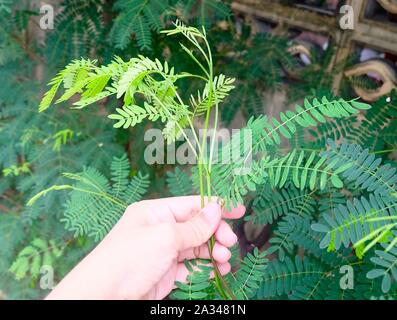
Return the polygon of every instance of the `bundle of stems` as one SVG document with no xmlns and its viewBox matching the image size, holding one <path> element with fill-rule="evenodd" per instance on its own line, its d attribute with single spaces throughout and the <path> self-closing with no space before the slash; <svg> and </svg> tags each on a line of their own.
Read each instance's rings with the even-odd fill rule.
<svg viewBox="0 0 397 320">
<path fill-rule="evenodd" d="M 211 173 L 212 165 L 214 158 L 215 149 L 216 133 L 218 127 L 219 115 L 219 103 L 214 96 L 214 69 L 213 58 L 204 27 L 202 28 L 202 32 L 198 32 L 196 28 L 181 26 L 186 29 L 183 33 L 190 42 L 201 54 L 205 61 L 206 65 L 205 67 L 194 54 L 193 52 L 181 44 L 184 50 L 200 68 L 204 74 L 201 78 L 206 82 L 206 88 L 208 88 L 204 124 L 202 135 L 198 135 L 193 124 L 193 121 L 189 121 L 190 128 L 194 133 L 195 144 L 199 146 L 198 153 L 190 142 L 188 137 L 184 136 L 190 147 L 195 154 L 197 161 L 199 180 L 201 203 L 202 209 L 205 205 L 205 199 L 212 201 Z M 235 296 L 220 272 L 212 253 L 216 241 L 213 235 L 207 243 L 214 270 L 215 280 L 215 286 L 221 296 L 225 299 L 235 299 Z M 210 120 L 212 117 L 212 112 L 214 112 L 214 119 L 212 129 L 212 136 L 210 140 L 209 156 L 207 158 L 206 150 L 208 150 L 208 131 L 210 128 Z M 178 23 L 175 23 L 176 29 L 161 31 L 170 35 L 180 32 Z M 204 48 L 197 40 L 199 37 L 204 43 Z M 176 91 L 177 98 L 181 100 Z M 201 136 L 201 142 L 199 139 Z"/>
</svg>

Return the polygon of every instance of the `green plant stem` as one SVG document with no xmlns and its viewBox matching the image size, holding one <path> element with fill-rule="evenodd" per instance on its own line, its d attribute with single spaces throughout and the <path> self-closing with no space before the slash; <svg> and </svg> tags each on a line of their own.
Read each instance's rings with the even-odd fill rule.
<svg viewBox="0 0 397 320">
<path fill-rule="evenodd" d="M 223 285 L 221 279 L 221 275 L 216 263 L 215 259 L 213 258 L 212 251 L 215 243 L 215 239 L 213 235 L 207 243 L 207 246 L 210 254 L 210 258 L 212 263 L 214 267 L 214 271 L 215 287 L 216 287 L 218 291 L 224 299 L 230 299 L 223 288 Z"/>
<path fill-rule="evenodd" d="M 195 149 L 192 145 L 190 141 L 186 135 L 186 134 L 183 129 L 179 124 L 178 122 L 173 116 L 162 102 L 161 100 L 156 97 L 158 96 L 153 95 L 153 97 L 162 107 L 167 113 L 170 117 L 170 118 L 174 119 L 176 124 L 181 132 L 181 133 L 185 139 L 189 146 L 192 150 L 196 157 L 197 157 L 197 154 Z"/>
<path fill-rule="evenodd" d="M 205 207 L 205 196 L 207 196 L 209 201 L 211 201 L 212 192 L 211 191 L 211 165 L 214 149 L 214 141 L 212 141 L 208 165 L 204 162 L 207 140 L 207 134 L 209 126 L 209 122 L 211 113 L 213 89 L 213 63 L 211 49 L 205 35 L 205 30 L 203 27 L 203 35 L 198 35 L 206 44 L 207 54 L 199 44 L 195 37 L 186 36 L 189 41 L 201 52 L 208 66 L 208 72 L 194 55 L 192 51 L 181 45 L 184 50 L 203 71 L 207 78 L 203 80 L 208 81 L 209 88 L 207 109 L 201 144 L 197 136 L 191 119 L 189 118 L 189 124 L 194 133 L 194 137 L 198 146 L 198 156 L 195 149 L 193 151 L 196 156 L 199 175 L 200 198 L 201 208 Z M 212 252 L 215 242 L 214 236 L 212 236 L 207 244 L 211 260 L 214 268 L 215 278 L 215 285 L 217 290 L 224 299 L 235 299 L 235 297 L 221 274 L 213 257 Z M 217 127 L 218 117 L 218 105 L 216 104 L 216 109 L 214 125 L 214 132 L 211 139 L 215 139 L 215 132 Z M 176 90 L 174 90 L 179 103 L 183 104 L 182 100 Z M 194 147 L 187 141 L 190 148 Z M 188 140 L 186 135 L 184 135 L 185 139 Z M 194 118 L 194 113 L 192 118 Z"/>
<path fill-rule="evenodd" d="M 55 185 L 51 187 L 44 190 L 40 192 L 34 196 L 27 202 L 27 206 L 32 206 L 39 198 L 44 197 L 48 192 L 56 190 L 56 191 L 70 189 L 75 191 L 79 191 L 85 193 L 100 197 L 102 197 L 119 206 L 124 209 L 129 205 L 123 202 L 122 202 L 118 199 L 106 193 L 102 192 L 96 192 L 91 190 L 80 188 L 70 185 Z"/>
<path fill-rule="evenodd" d="M 209 61 L 210 73 L 209 86 L 208 103 L 206 116 L 203 133 L 201 149 L 198 166 L 199 170 L 200 182 L 200 186 L 201 206 L 204 207 L 205 203 L 204 199 L 205 195 L 204 180 L 205 179 L 207 183 L 207 197 L 210 202 L 212 194 L 211 189 L 211 174 L 207 167 L 206 175 L 204 178 L 203 166 L 205 167 L 204 160 L 204 152 L 206 149 L 207 140 L 206 138 L 209 125 L 209 121 L 211 112 L 211 106 L 213 90 L 213 73 L 211 61 L 212 63 L 212 59 L 210 57 Z M 216 263 L 215 259 L 213 257 L 212 252 L 215 242 L 214 236 L 212 236 L 207 244 L 209 250 L 210 258 L 214 268 L 215 285 L 218 291 L 223 298 L 227 300 L 232 299 L 236 299 L 232 292 L 219 270 Z M 210 154 L 210 161 L 212 161 L 211 156 L 213 152 L 214 144 L 212 144 Z M 214 126 L 214 131 L 217 126 L 217 113 Z"/>
<path fill-rule="evenodd" d="M 209 250 L 212 263 L 213 263 L 215 276 L 215 283 L 218 290 L 223 297 L 224 299 L 228 300 L 233 299 L 231 300 L 236 300 L 236 298 L 226 282 L 224 278 L 220 272 L 215 260 L 213 257 L 212 252 L 215 242 L 215 238 L 213 235 L 208 242 L 207 244 Z"/>
<path fill-rule="evenodd" d="M 397 151 L 397 149 L 388 149 L 386 150 L 381 150 L 373 152 L 370 153 L 375 154 L 389 153 Z"/>
</svg>

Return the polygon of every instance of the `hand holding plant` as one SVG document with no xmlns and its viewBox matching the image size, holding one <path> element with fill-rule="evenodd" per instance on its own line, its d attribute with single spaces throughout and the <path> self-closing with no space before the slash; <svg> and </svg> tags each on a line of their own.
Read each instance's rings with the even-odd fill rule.
<svg viewBox="0 0 397 320">
<path fill-rule="evenodd" d="M 213 234 L 215 241 L 212 253 L 218 269 L 223 275 L 229 272 L 231 267 L 228 261 L 232 255 L 228 248 L 234 245 L 237 241 L 237 237 L 224 219 L 238 219 L 244 214 L 245 208 L 241 205 L 230 211 L 223 211 L 219 205 L 214 202 L 209 203 L 202 210 L 199 196 L 180 197 L 141 201 L 129 206 L 123 216 L 110 232 L 94 250 L 69 273 L 47 298 L 50 299 L 162 299 L 168 295 L 175 286 L 175 281 L 185 282 L 189 272 L 183 261 L 194 259 L 209 259 L 210 255 L 206 243 Z"/>
</svg>

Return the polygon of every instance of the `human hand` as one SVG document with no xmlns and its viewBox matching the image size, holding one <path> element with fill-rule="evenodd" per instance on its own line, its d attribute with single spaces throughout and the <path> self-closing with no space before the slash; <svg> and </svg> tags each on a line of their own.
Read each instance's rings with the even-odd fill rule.
<svg viewBox="0 0 397 320">
<path fill-rule="evenodd" d="M 229 272 L 231 267 L 228 261 L 231 256 L 229 248 L 237 242 L 237 238 L 231 228 L 223 219 L 236 219 L 242 217 L 245 211 L 244 206 L 240 205 L 229 212 L 222 210 L 219 204 L 212 202 L 206 205 L 204 209 L 200 211 L 200 196 L 195 196 L 180 197 L 141 201 L 129 206 L 122 217 L 101 243 L 72 270 L 50 294 L 46 299 L 161 299 L 167 296 L 174 287 L 175 281 L 185 281 L 189 272 L 182 261 L 195 258 L 210 259 L 207 242 L 214 233 L 216 241 L 212 254 L 222 275 Z"/>
</svg>

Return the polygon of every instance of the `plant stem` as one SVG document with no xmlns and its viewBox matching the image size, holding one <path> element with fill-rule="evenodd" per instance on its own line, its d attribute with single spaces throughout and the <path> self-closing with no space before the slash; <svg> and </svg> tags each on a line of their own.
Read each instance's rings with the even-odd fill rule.
<svg viewBox="0 0 397 320">
<path fill-rule="evenodd" d="M 207 183 L 207 196 L 209 201 L 211 201 L 212 192 L 211 191 L 211 173 L 207 168 L 205 178 L 202 170 L 202 166 L 205 166 L 204 161 L 204 151 L 206 150 L 207 138 L 207 133 L 209 125 L 209 121 L 211 110 L 212 92 L 212 88 L 213 80 L 211 75 L 210 81 L 210 87 L 208 99 L 209 103 L 208 104 L 207 113 L 205 122 L 204 131 L 199 163 L 200 184 L 201 206 L 204 207 L 204 177 Z M 215 242 L 214 236 L 212 236 L 207 244 L 212 264 L 213 264 L 214 270 L 215 285 L 219 292 L 222 297 L 227 300 L 231 299 L 235 300 L 235 297 L 232 292 L 219 270 L 216 263 L 215 259 L 213 257 L 212 252 Z M 210 153 L 210 161 L 212 161 L 212 156 L 214 145 L 212 142 Z M 216 117 L 214 126 L 214 130 L 216 130 L 217 124 L 217 115 Z M 212 76 L 212 68 L 211 70 L 211 74 Z M 213 139 L 216 137 L 213 135 Z M 208 165 L 210 168 L 210 163 Z"/>
<path fill-rule="evenodd" d="M 228 300 L 233 299 L 231 300 L 236 300 L 236 298 L 231 290 L 220 272 L 218 267 L 217 266 L 212 254 L 213 247 L 215 243 L 215 239 L 213 235 L 208 242 L 207 244 L 209 250 L 212 263 L 213 263 L 215 276 L 215 282 L 218 289 L 218 290 L 223 297 L 224 299 Z"/>
<path fill-rule="evenodd" d="M 210 147 L 209 162 L 204 163 L 207 141 L 207 134 L 209 126 L 209 122 L 211 113 L 213 92 L 213 81 L 214 77 L 213 68 L 213 63 L 211 49 L 207 40 L 204 27 L 203 29 L 203 33 L 200 37 L 205 42 L 207 53 L 204 50 L 199 44 L 195 37 L 191 37 L 187 36 L 187 39 L 200 51 L 208 65 L 208 72 L 194 55 L 192 51 L 188 50 L 183 44 L 182 47 L 188 54 L 199 66 L 204 72 L 207 77 L 206 81 L 208 81 L 208 101 L 201 145 L 198 142 L 198 156 L 194 149 L 193 151 L 195 152 L 199 174 L 200 198 L 201 208 L 204 208 L 205 204 L 205 196 L 207 196 L 209 201 L 211 201 L 212 192 L 211 191 L 211 162 L 213 161 L 213 157 L 216 134 L 215 134 L 218 122 L 218 104 L 215 105 L 214 133 L 212 135 L 212 142 Z M 214 269 L 215 286 L 221 296 L 225 299 L 236 299 L 233 293 L 220 272 L 212 253 L 215 242 L 215 238 L 213 235 L 209 240 L 207 244 L 211 261 L 213 265 Z M 176 96 L 180 103 L 183 104 L 182 100 L 176 90 L 175 91 Z M 192 128 L 195 134 L 194 126 L 190 119 L 188 118 L 190 127 Z M 196 134 L 194 137 L 197 143 L 199 139 Z M 192 148 L 191 144 L 188 145 Z"/>
</svg>

